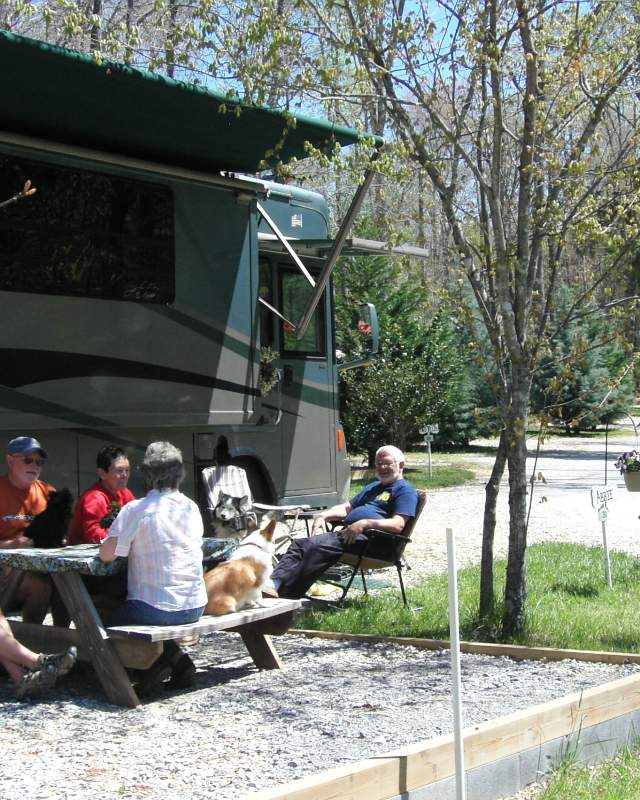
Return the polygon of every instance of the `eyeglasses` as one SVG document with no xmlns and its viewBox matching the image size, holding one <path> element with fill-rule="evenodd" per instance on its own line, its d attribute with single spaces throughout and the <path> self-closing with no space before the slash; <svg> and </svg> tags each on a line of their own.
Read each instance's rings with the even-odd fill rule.
<svg viewBox="0 0 640 800">
<path fill-rule="evenodd" d="M 378 466 L 383 466 L 387 467 L 396 465 L 396 461 L 392 460 L 386 460 L 382 461 L 376 461 L 375 464 L 378 468 Z"/>
<path fill-rule="evenodd" d="M 14 455 L 21 460 L 22 460 L 25 465 L 29 465 L 34 464 L 39 467 L 42 467 L 45 462 L 45 459 L 41 457 Z"/>
</svg>

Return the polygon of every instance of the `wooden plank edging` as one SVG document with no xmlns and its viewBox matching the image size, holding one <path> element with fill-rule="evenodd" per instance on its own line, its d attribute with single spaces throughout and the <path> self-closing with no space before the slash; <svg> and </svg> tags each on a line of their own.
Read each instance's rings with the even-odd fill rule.
<svg viewBox="0 0 640 800">
<path fill-rule="evenodd" d="M 547 743 L 640 710 L 640 676 L 629 676 L 585 691 L 579 692 L 465 729 L 464 734 L 465 765 L 467 770 L 481 767 Z M 455 771 L 455 759 L 453 734 L 418 742 L 372 758 L 336 767 L 315 775 L 248 795 L 249 800 L 387 800 L 452 777 Z M 524 658 L 555 660 L 570 658 L 611 663 L 640 663 L 639 654 L 609 653 L 467 643 L 468 652 Z M 390 643 L 432 650 L 449 648 L 446 641 L 309 631 L 291 629 L 290 633 L 335 640 Z"/>
<path fill-rule="evenodd" d="M 462 641 L 460 647 L 462 652 L 495 656 L 506 656 L 515 660 L 540 660 L 555 661 L 567 659 L 582 661 L 618 664 L 640 663 L 640 654 L 634 653 L 599 651 L 585 651 L 568 649 L 524 646 Z M 288 634 L 301 635 L 311 638 L 321 638 L 331 640 L 341 640 L 375 644 L 379 643 L 394 644 L 428 650 L 438 650 L 449 649 L 450 645 L 448 640 L 440 640 L 405 637 L 392 637 L 299 629 L 290 628 Z"/>
<path fill-rule="evenodd" d="M 466 729 L 464 733 L 465 768 L 470 770 L 528 750 L 640 709 L 640 676 L 630 676 L 585 691 L 576 693 Z M 453 776 L 455 767 L 453 734 L 418 742 L 366 760 L 337 767 L 318 774 L 246 796 L 252 800 L 387 800 Z"/>
</svg>

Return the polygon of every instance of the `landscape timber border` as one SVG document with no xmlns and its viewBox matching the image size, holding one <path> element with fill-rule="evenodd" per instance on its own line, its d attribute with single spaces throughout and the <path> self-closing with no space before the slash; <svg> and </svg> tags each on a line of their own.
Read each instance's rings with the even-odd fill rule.
<svg viewBox="0 0 640 800">
<path fill-rule="evenodd" d="M 564 756 L 570 755 L 580 761 L 594 763 L 613 756 L 640 735 L 640 679 L 639 675 L 615 680 L 594 688 L 572 694 L 465 729 L 464 738 L 467 795 L 470 800 L 491 800 L 512 795 L 549 774 Z M 408 745 L 369 759 L 345 765 L 245 796 L 249 800 L 452 800 L 456 797 L 453 734 Z M 570 659 L 611 663 L 640 663 L 640 654 L 597 652 L 463 642 L 460 649 L 464 652 L 524 659 L 555 660 Z M 448 641 L 361 635 L 290 629 L 290 634 L 338 640 L 396 644 L 431 650 L 448 649 Z"/>
</svg>

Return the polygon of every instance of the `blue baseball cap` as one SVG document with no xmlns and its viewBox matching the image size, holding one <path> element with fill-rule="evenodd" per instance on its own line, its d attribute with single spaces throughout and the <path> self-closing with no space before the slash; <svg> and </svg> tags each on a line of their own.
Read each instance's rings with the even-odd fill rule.
<svg viewBox="0 0 640 800">
<path fill-rule="evenodd" d="M 8 444 L 7 449 L 7 454 L 11 455 L 26 454 L 35 451 L 39 451 L 45 459 L 47 457 L 47 453 L 41 445 L 38 440 L 32 437 L 25 436 L 21 436 L 11 440 Z"/>
</svg>

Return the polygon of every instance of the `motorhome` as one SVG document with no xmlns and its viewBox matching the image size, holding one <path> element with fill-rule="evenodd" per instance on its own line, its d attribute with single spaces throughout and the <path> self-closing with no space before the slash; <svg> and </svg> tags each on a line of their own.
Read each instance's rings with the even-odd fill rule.
<svg viewBox="0 0 640 800">
<path fill-rule="evenodd" d="M 348 489 L 349 463 L 339 416 L 332 300 L 325 265 L 338 255 L 330 237 L 327 204 L 319 194 L 255 177 L 271 161 L 304 157 L 307 141 L 320 150 L 357 142 L 357 132 L 322 121 L 234 103 L 224 96 L 117 64 L 97 63 L 85 56 L 0 31 L 0 81 L 4 107 L 0 124 L 0 301 L 2 308 L 0 439 L 26 434 L 38 437 L 50 454 L 43 477 L 78 494 L 94 480 L 96 451 L 107 442 L 125 446 L 135 464 L 150 441 L 166 438 L 182 449 L 188 471 L 184 491 L 198 498 L 201 470 L 224 458 L 246 469 L 257 500 L 325 506 L 339 501 Z M 133 489 L 141 492 L 140 479 L 133 476 Z"/>
</svg>

